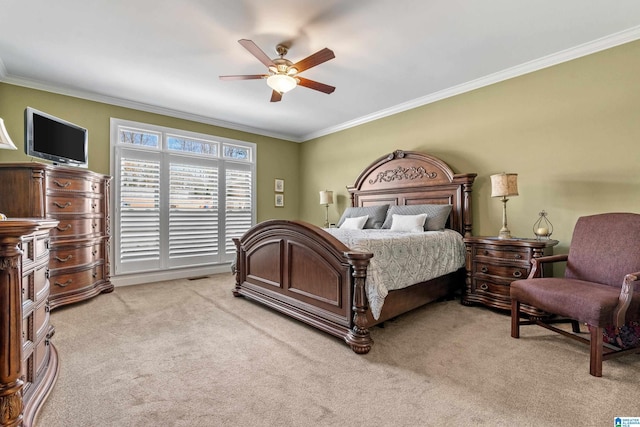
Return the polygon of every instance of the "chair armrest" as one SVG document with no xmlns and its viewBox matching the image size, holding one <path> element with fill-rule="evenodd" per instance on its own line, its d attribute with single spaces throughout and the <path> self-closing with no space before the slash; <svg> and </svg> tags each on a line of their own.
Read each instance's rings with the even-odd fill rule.
<svg viewBox="0 0 640 427">
<path fill-rule="evenodd" d="M 531 258 L 532 268 L 527 278 L 529 279 L 539 277 L 541 277 L 542 270 L 542 266 L 547 263 L 551 263 L 558 262 L 567 261 L 568 257 L 568 254 L 559 254 L 557 255 L 552 255 L 535 258 Z"/>
<path fill-rule="evenodd" d="M 621 327 L 625 322 L 626 312 L 631 302 L 634 292 L 635 283 L 640 279 L 640 272 L 636 272 L 625 275 L 621 288 L 618 304 L 614 310 L 614 321 L 616 327 Z"/>
</svg>

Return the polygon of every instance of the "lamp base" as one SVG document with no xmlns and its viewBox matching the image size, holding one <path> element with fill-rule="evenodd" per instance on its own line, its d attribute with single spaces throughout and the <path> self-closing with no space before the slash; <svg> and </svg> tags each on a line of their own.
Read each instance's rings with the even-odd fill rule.
<svg viewBox="0 0 640 427">
<path fill-rule="evenodd" d="M 498 237 L 500 239 L 511 239 L 512 237 L 509 230 L 505 228 L 504 228 L 500 230 Z"/>
</svg>

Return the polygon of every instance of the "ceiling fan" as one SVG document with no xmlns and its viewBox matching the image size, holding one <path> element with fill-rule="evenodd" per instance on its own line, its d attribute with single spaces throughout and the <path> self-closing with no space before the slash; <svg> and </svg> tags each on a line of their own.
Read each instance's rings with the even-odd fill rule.
<svg viewBox="0 0 640 427">
<path fill-rule="evenodd" d="M 270 59 L 253 41 L 246 39 L 242 39 L 238 42 L 244 47 L 261 62 L 268 67 L 268 74 L 244 75 L 236 75 L 218 76 L 222 80 L 237 80 L 266 79 L 268 84 L 273 90 L 271 98 L 271 102 L 278 102 L 282 100 L 282 95 L 299 85 L 328 94 L 332 93 L 335 89 L 335 87 L 301 77 L 298 74 L 308 69 L 335 58 L 334 52 L 327 47 L 295 63 L 284 58 L 288 51 L 288 47 L 284 45 L 280 44 L 275 48 L 280 58 Z"/>
</svg>

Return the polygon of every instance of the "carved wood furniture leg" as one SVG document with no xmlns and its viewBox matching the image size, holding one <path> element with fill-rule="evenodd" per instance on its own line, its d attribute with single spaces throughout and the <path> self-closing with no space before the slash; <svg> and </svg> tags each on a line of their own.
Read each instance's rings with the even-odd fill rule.
<svg viewBox="0 0 640 427">
<path fill-rule="evenodd" d="M 344 339 L 354 352 L 358 354 L 365 354 L 369 352 L 373 344 L 368 328 L 365 327 L 366 323 L 366 314 L 368 307 L 368 303 L 365 292 L 366 272 L 369 261 L 373 255 L 369 253 L 349 252 L 345 253 L 353 269 L 352 275 L 354 279 L 353 294 L 353 326 Z"/>
</svg>

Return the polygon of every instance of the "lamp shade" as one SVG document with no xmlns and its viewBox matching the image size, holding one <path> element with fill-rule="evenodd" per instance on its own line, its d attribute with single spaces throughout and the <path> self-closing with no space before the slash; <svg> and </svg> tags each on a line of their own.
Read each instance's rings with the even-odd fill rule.
<svg viewBox="0 0 640 427">
<path fill-rule="evenodd" d="M 267 83 L 269 87 L 276 91 L 280 93 L 285 93 L 291 90 L 296 87 L 297 81 L 292 77 L 288 75 L 284 74 L 275 74 L 267 77 Z"/>
<path fill-rule="evenodd" d="M 320 204 L 323 205 L 327 205 L 332 204 L 334 203 L 333 198 L 333 192 L 331 191 L 325 190 L 319 192 L 320 196 Z"/>
<path fill-rule="evenodd" d="M 17 149 L 17 148 L 11 139 L 5 127 L 3 119 L 0 118 L 0 149 L 18 150 Z"/>
<path fill-rule="evenodd" d="M 513 173 L 501 173 L 501 174 L 490 175 L 491 181 L 491 197 L 497 197 L 516 196 L 518 195 L 517 180 L 517 174 Z"/>
</svg>

